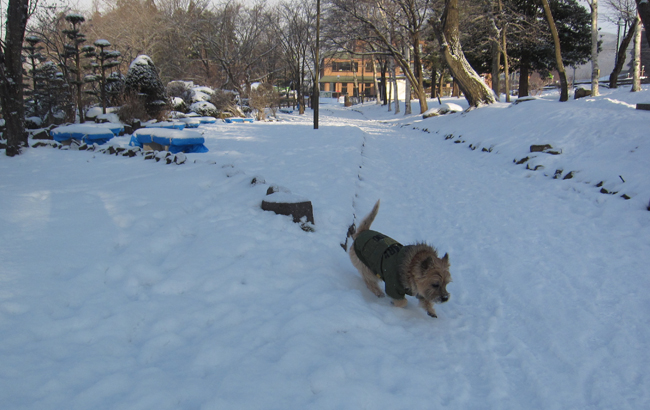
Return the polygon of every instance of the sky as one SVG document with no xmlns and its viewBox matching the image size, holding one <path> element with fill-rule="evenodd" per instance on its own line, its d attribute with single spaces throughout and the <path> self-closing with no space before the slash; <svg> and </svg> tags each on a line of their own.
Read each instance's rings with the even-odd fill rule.
<svg viewBox="0 0 650 410">
<path fill-rule="evenodd" d="M 615 34 L 617 30 L 616 25 L 608 20 L 607 16 L 611 13 L 606 5 L 603 1 L 599 6 L 599 27 L 601 27 L 603 31 L 609 32 Z M 101 5 L 104 2 L 101 0 L 72 0 L 73 4 L 76 2 L 79 8 L 83 10 L 88 10 L 92 9 L 94 1 Z M 588 10 L 588 2 L 584 0 L 580 1 Z M 253 3 L 255 0 L 242 0 L 246 3 Z M 278 0 L 274 0 L 271 2 L 275 2 Z"/>
</svg>

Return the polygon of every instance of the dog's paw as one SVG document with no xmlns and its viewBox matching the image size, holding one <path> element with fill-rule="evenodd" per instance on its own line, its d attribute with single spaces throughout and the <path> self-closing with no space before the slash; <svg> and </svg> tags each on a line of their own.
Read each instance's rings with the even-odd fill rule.
<svg viewBox="0 0 650 410">
<path fill-rule="evenodd" d="M 433 312 L 427 312 L 428 315 L 433 318 L 437 318 L 437 314 Z"/>
<path fill-rule="evenodd" d="M 394 299 L 390 301 L 392 305 L 399 308 L 403 308 L 407 306 L 407 300 L 405 299 Z"/>
</svg>

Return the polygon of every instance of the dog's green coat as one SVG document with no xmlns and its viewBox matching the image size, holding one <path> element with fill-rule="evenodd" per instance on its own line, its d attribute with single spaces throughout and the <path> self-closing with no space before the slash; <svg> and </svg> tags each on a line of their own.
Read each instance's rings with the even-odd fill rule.
<svg viewBox="0 0 650 410">
<path fill-rule="evenodd" d="M 369 268 L 372 272 L 385 282 L 385 291 L 392 299 L 403 299 L 406 294 L 413 295 L 410 291 L 404 287 L 399 278 L 399 270 L 402 264 L 404 253 L 404 246 L 393 239 L 376 231 L 368 230 L 360 233 L 356 238 L 354 242 L 354 249 L 357 256 L 363 264 Z"/>
</svg>

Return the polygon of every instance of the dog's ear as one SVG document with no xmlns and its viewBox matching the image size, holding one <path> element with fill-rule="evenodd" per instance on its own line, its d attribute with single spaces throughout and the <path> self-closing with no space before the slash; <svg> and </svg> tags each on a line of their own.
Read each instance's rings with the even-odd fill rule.
<svg viewBox="0 0 650 410">
<path fill-rule="evenodd" d="M 445 254 L 442 259 L 442 262 L 446 264 L 448 267 L 449 265 L 449 260 L 448 253 L 445 253 Z"/>
<path fill-rule="evenodd" d="M 429 256 L 421 262 L 420 266 L 422 270 L 422 271 L 426 271 L 433 263 L 433 260 L 431 256 Z"/>
</svg>

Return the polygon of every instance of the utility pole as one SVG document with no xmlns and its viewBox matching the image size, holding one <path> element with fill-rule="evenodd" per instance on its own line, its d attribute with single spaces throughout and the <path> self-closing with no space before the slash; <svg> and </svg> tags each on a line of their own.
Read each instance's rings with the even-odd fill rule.
<svg viewBox="0 0 650 410">
<path fill-rule="evenodd" d="M 319 78 L 320 74 L 319 59 L 319 46 L 320 24 L 320 0 L 317 0 L 317 10 L 316 33 L 315 68 L 315 74 L 316 76 L 314 84 L 313 93 L 313 99 L 312 103 L 313 107 L 313 116 L 314 129 L 319 129 Z"/>
</svg>

